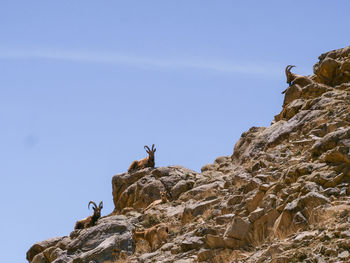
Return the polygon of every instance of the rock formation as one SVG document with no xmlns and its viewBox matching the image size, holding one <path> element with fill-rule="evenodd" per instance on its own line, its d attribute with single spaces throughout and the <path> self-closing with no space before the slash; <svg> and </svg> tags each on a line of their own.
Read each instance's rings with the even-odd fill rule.
<svg viewBox="0 0 350 263">
<path fill-rule="evenodd" d="M 27 260 L 32 263 L 91 262 L 99 263 L 122 262 L 288 262 L 350 262 L 350 47 L 322 54 L 314 67 L 314 75 L 308 76 L 312 81 L 306 86 L 291 85 L 286 92 L 282 110 L 274 119 L 270 127 L 253 127 L 243 134 L 236 144 L 232 156 L 223 156 L 216 159 L 213 164 L 203 166 L 200 174 L 180 166 L 148 168 L 133 172 L 116 175 L 112 178 L 113 197 L 115 208 L 111 214 L 101 218 L 95 226 L 71 232 L 69 236 L 53 238 L 33 245 L 27 253 Z M 169 227 L 167 242 L 152 252 L 145 240 L 134 242 L 132 235 L 133 229 L 144 230 L 163 222 Z M 161 191 L 166 191 L 169 202 L 161 203 L 145 211 L 146 206 L 159 199 Z"/>
</svg>

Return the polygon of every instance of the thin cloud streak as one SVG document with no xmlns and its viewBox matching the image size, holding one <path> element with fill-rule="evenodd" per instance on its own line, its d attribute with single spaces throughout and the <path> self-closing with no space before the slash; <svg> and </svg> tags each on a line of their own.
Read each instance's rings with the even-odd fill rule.
<svg viewBox="0 0 350 263">
<path fill-rule="evenodd" d="M 144 57 L 128 55 L 123 55 L 115 53 L 105 53 L 74 51 L 41 49 L 39 50 L 16 50 L 0 49 L 0 59 L 45 59 L 69 61 L 83 63 L 97 63 L 122 65 L 147 69 L 151 68 L 168 69 L 189 69 L 215 71 L 225 73 L 231 73 L 254 74 L 270 76 L 275 76 L 276 74 L 280 74 L 280 67 L 276 65 L 266 65 L 246 64 L 242 63 L 232 64 L 222 61 L 214 61 L 203 59 L 189 59 L 181 58 L 177 59 L 171 58 L 160 58 Z"/>
</svg>

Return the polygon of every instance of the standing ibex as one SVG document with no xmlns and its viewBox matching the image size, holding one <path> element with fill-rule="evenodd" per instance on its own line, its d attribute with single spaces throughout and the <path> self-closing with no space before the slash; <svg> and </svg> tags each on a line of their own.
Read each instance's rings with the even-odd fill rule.
<svg viewBox="0 0 350 263">
<path fill-rule="evenodd" d="M 154 251 L 156 248 L 157 242 L 159 247 L 162 243 L 166 241 L 168 232 L 168 228 L 164 223 L 160 223 L 160 224 L 154 226 L 146 230 L 142 231 L 138 231 L 134 230 L 133 233 L 133 238 L 135 242 L 138 240 L 142 239 L 146 240 L 149 244 L 151 248 L 151 251 Z"/>
<path fill-rule="evenodd" d="M 302 88 L 309 84 L 313 83 L 313 81 L 308 77 L 292 73 L 290 70 L 294 67 L 296 66 L 292 65 L 288 65 L 285 70 L 286 78 L 287 78 L 286 82 L 290 85 L 289 86 L 295 85 L 299 85 L 300 88 Z M 281 93 L 284 94 L 287 90 L 288 88 Z"/>
<path fill-rule="evenodd" d="M 148 167 L 154 168 L 155 165 L 154 154 L 156 150 L 156 148 L 154 148 L 154 143 L 151 150 L 148 146 L 144 146 L 145 149 L 149 156 L 143 159 L 134 161 L 131 164 L 128 170 L 128 172 L 132 172 L 133 171 L 142 169 Z"/>
<path fill-rule="evenodd" d="M 91 203 L 92 204 L 94 205 L 93 209 L 94 211 L 93 215 L 90 216 L 84 219 L 77 221 L 74 229 L 83 229 L 89 227 L 94 226 L 98 220 L 101 216 L 101 209 L 103 208 L 103 204 L 102 200 L 99 204 L 99 206 L 97 206 L 95 202 L 91 201 L 90 201 L 88 205 L 88 210 Z"/>
</svg>

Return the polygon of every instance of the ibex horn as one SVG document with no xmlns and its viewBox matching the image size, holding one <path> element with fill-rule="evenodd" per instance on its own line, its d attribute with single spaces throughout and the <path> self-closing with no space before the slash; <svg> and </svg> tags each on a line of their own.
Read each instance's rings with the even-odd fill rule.
<svg viewBox="0 0 350 263">
<path fill-rule="evenodd" d="M 147 151 L 151 151 L 148 146 L 144 146 L 144 147 L 146 150 Z"/>
<path fill-rule="evenodd" d="M 91 201 L 90 201 L 88 205 L 88 210 L 91 203 L 92 204 L 96 207 L 94 208 L 97 208 L 97 206 L 95 202 Z"/>
<path fill-rule="evenodd" d="M 296 66 L 294 65 L 288 65 L 285 70 L 286 75 L 290 74 L 291 67 L 292 68 Z"/>
</svg>

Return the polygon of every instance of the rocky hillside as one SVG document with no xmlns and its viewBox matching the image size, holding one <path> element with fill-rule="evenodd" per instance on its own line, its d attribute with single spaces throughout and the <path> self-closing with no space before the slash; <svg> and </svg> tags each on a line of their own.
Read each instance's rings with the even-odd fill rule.
<svg viewBox="0 0 350 263">
<path fill-rule="evenodd" d="M 350 262 L 350 47 L 322 54 L 314 67 L 314 74 L 310 76 L 298 76 L 289 71 L 290 85 L 286 91 L 282 110 L 269 127 L 253 127 L 243 134 L 234 147 L 233 155 L 216 158 L 214 163 L 203 166 L 200 173 L 178 166 L 147 168 L 135 172 L 115 175 L 112 180 L 115 209 L 110 215 L 100 218 L 96 225 L 85 229 L 74 230 L 67 236 L 54 238 L 34 244 L 27 253 L 27 260 L 32 263 L 91 262 L 99 263 L 128 262 Z M 133 231 L 147 230 L 160 223 L 164 223 L 168 229 L 166 241 L 156 243 L 152 250 L 147 240 L 133 239 Z M 161 201 L 161 194 L 164 190 L 167 198 Z"/>
</svg>

